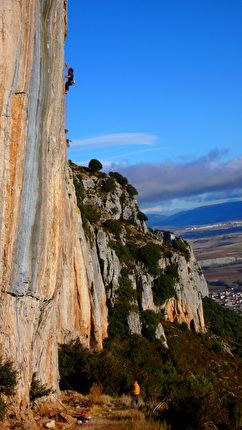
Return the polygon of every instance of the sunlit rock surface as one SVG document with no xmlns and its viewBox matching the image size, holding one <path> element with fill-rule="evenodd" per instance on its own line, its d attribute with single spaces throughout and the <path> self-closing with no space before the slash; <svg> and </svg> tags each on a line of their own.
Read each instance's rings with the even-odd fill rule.
<svg viewBox="0 0 242 430">
<path fill-rule="evenodd" d="M 76 197 L 66 161 L 66 144 L 64 128 L 64 47 L 66 28 L 66 1 L 5 0 L 0 4 L 1 20 L 1 65 L 0 106 L 1 112 L 0 149 L 0 263 L 1 285 L 0 329 L 1 354 L 17 363 L 19 378 L 17 395 L 22 406 L 28 403 L 28 393 L 33 372 L 37 372 L 39 379 L 58 390 L 58 379 L 57 344 L 78 337 L 88 346 L 92 335 L 97 344 L 100 348 L 107 329 L 106 299 L 102 281 L 97 281 L 98 274 L 97 263 L 86 244 L 85 237 L 80 233 L 82 229 L 80 214 L 76 206 Z"/>
</svg>

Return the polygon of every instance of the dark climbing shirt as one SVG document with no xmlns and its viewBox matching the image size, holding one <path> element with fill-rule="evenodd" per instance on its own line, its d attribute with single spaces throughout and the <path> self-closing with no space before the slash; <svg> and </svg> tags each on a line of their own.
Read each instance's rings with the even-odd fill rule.
<svg viewBox="0 0 242 430">
<path fill-rule="evenodd" d="M 74 78 L 73 72 L 69 72 L 70 77 L 68 79 L 68 83 L 71 84 L 73 83 L 71 82 L 75 79 Z"/>
</svg>

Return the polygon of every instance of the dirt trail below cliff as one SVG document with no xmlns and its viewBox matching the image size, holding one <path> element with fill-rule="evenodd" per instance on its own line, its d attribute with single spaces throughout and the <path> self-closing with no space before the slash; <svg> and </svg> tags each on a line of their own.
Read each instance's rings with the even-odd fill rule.
<svg viewBox="0 0 242 430">
<path fill-rule="evenodd" d="M 112 398 L 102 394 L 99 399 L 92 400 L 89 396 L 84 396 L 79 393 L 71 391 L 62 391 L 59 400 L 55 394 L 48 397 L 44 397 L 36 400 L 30 410 L 20 419 L 6 419 L 1 428 L 2 430 L 24 429 L 39 430 L 51 428 L 58 430 L 65 429 L 73 430 L 89 428 L 107 430 L 129 428 L 125 425 L 132 421 L 139 422 L 144 420 L 144 414 L 138 408 L 131 409 L 131 397 L 125 396 L 121 400 Z M 86 422 L 81 421 L 85 418 L 89 417 Z"/>
</svg>

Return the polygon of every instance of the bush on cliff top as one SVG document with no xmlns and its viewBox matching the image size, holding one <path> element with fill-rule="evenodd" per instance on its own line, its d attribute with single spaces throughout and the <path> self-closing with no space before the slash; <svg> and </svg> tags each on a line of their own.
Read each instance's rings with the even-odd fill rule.
<svg viewBox="0 0 242 430">
<path fill-rule="evenodd" d="M 137 217 L 141 222 L 149 220 L 148 219 L 148 218 L 143 212 L 139 211 L 137 215 Z"/>
<path fill-rule="evenodd" d="M 114 177 L 121 186 L 124 187 L 128 184 L 128 179 L 117 172 L 114 172 L 110 171 L 109 174 L 109 176 Z"/>
<path fill-rule="evenodd" d="M 91 159 L 89 162 L 88 168 L 89 166 L 90 171 L 95 172 L 97 172 L 101 170 L 103 166 L 102 165 L 100 161 L 96 159 Z"/>
<path fill-rule="evenodd" d="M 189 245 L 187 241 L 179 237 L 178 239 L 177 237 L 173 243 L 173 247 L 179 251 L 183 254 L 187 262 L 191 261 L 190 260 L 190 256 Z"/>
<path fill-rule="evenodd" d="M 134 188 L 131 184 L 127 184 L 126 189 L 126 190 L 128 193 L 130 197 L 135 197 L 133 196 L 138 195 L 138 192 L 135 187 Z"/>
</svg>

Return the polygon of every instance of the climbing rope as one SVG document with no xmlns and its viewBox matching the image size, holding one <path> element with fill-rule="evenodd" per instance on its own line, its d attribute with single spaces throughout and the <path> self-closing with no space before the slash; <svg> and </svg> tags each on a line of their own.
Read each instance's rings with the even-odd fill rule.
<svg viewBox="0 0 242 430">
<path fill-rule="evenodd" d="M 76 391 L 68 384 L 68 383 L 61 374 L 60 371 L 59 373 L 61 377 L 69 388 L 74 392 Z"/>
<path fill-rule="evenodd" d="M 76 392 L 69 384 L 64 378 L 61 374 L 59 370 L 59 374 L 68 387 L 74 392 Z M 90 406 L 89 402 L 82 398 L 82 401 L 85 406 Z"/>
<path fill-rule="evenodd" d="M 67 120 L 68 106 L 68 93 L 67 91 L 66 97 L 65 108 L 66 106 L 65 119 L 65 128 L 67 131 Z"/>
</svg>

